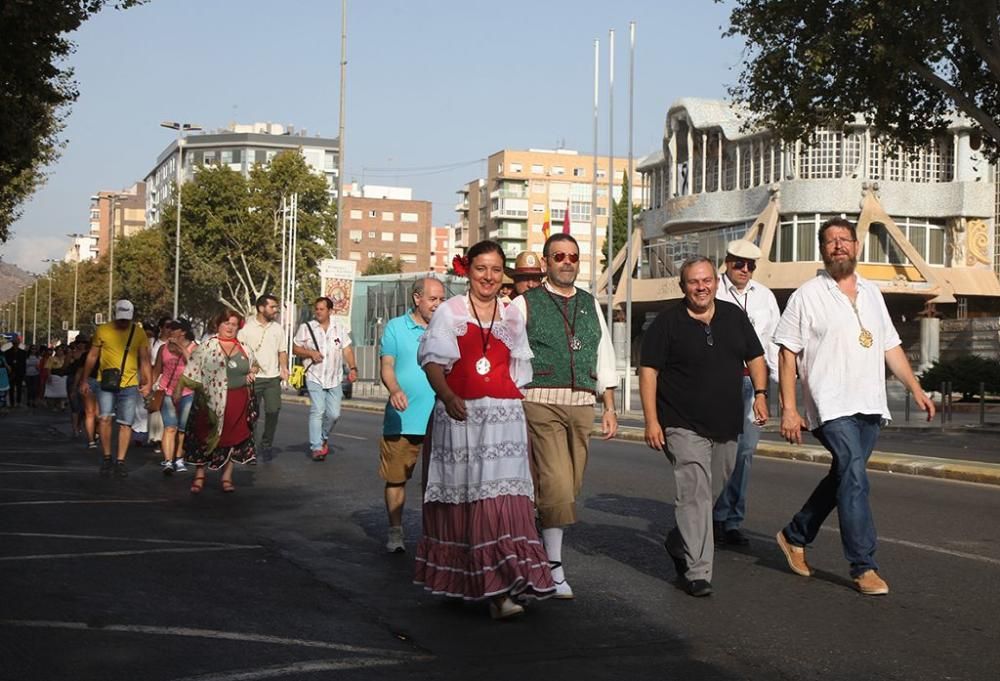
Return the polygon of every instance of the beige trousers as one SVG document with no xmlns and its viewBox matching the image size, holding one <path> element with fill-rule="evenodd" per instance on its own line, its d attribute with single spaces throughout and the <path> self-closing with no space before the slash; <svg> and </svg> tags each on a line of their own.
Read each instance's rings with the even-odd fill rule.
<svg viewBox="0 0 1000 681">
<path fill-rule="evenodd" d="M 564 406 L 544 404 L 525 401 L 523 407 L 527 421 L 531 452 L 531 463 L 536 505 L 543 529 L 566 526 L 576 522 L 575 500 L 581 489 L 587 461 L 590 434 L 593 428 L 594 412 L 593 406 Z"/>
</svg>

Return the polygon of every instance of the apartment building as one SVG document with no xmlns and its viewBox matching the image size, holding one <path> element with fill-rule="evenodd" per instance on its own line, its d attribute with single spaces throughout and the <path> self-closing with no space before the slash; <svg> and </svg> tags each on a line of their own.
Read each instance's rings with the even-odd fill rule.
<svg viewBox="0 0 1000 681">
<path fill-rule="evenodd" d="M 256 164 L 266 165 L 281 151 L 298 149 L 314 172 L 322 174 L 326 179 L 331 199 L 335 198 L 339 169 L 339 140 L 309 135 L 306 130 L 296 130 L 292 125 L 269 123 L 240 124 L 232 123 L 225 129 L 190 133 L 184 139 L 180 149 L 183 154 L 182 181 L 186 182 L 192 179 L 196 168 L 206 165 L 225 165 L 247 177 Z M 177 164 L 179 156 L 178 142 L 175 138 L 159 155 L 153 168 L 145 178 L 148 188 L 145 207 L 145 220 L 148 227 L 160 220 L 161 204 L 172 200 L 176 185 Z"/>
<path fill-rule="evenodd" d="M 436 244 L 432 234 L 431 201 L 413 200 L 411 188 L 353 184 L 346 188 L 343 201 L 345 217 L 340 246 L 341 258 L 357 261 L 359 272 L 364 272 L 371 260 L 379 256 L 401 260 L 404 273 L 431 271 L 432 251 L 436 251 Z"/>
<path fill-rule="evenodd" d="M 436 273 L 446 273 L 451 266 L 452 256 L 458 252 L 452 247 L 453 229 L 451 226 L 441 226 L 439 227 L 433 227 L 431 231 L 431 240 L 430 263 L 429 270 Z"/>
<path fill-rule="evenodd" d="M 137 182 L 127 189 L 120 191 L 105 190 L 98 192 L 90 198 L 90 230 L 88 236 L 77 238 L 71 251 L 76 251 L 75 259 L 86 260 L 103 256 L 109 248 L 112 230 L 116 239 L 133 235 L 146 227 L 145 213 L 146 209 L 146 186 L 144 182 Z"/>
<path fill-rule="evenodd" d="M 603 268 L 601 250 L 604 246 L 610 202 L 609 195 L 616 201 L 621 199 L 622 181 L 627 173 L 628 158 L 615 157 L 610 175 L 607 156 L 597 158 L 596 207 L 592 200 L 595 157 L 566 149 L 551 150 L 539 149 L 517 150 L 504 149 L 488 157 L 487 178 L 469 183 L 459 191 L 462 199 L 457 207 L 460 222 L 466 223 L 469 245 L 487 237 L 502 243 L 510 265 L 523 250 L 541 251 L 544 242 L 543 223 L 549 217 L 551 234 L 562 230 L 569 209 L 570 232 L 579 243 L 581 255 L 580 282 L 587 283 L 595 257 L 598 272 Z M 630 182 L 633 195 L 639 196 L 643 190 L 643 176 L 635 172 Z M 597 243 L 591 244 L 592 221 L 597 226 Z"/>
</svg>

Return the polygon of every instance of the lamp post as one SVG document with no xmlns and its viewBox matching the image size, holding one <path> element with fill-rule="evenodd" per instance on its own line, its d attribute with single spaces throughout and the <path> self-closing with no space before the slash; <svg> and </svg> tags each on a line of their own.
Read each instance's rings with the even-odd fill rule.
<svg viewBox="0 0 1000 681">
<path fill-rule="evenodd" d="M 51 333 L 52 311 L 52 285 L 51 266 L 49 273 L 46 275 L 49 283 L 48 300 L 48 311 L 47 334 L 47 344 L 51 346 Z M 42 260 L 42 262 L 52 264 L 60 262 L 58 259 L 47 258 Z"/>
<path fill-rule="evenodd" d="M 75 253 L 74 274 L 73 307 L 71 328 L 76 331 L 78 290 L 78 285 L 79 265 L 81 254 L 80 255 L 81 245 L 79 239 L 87 236 L 79 233 L 73 233 L 66 235 L 74 239 L 76 254 Z"/>
<path fill-rule="evenodd" d="M 108 251 L 109 255 L 108 276 L 108 319 L 112 317 L 114 301 L 113 292 L 114 252 L 114 248 L 116 236 L 116 216 L 117 202 L 121 199 L 128 198 L 130 195 L 122 193 L 107 193 L 103 195 L 97 195 L 91 196 L 91 200 L 99 203 L 102 198 L 109 199 L 109 236 Z"/>
<path fill-rule="evenodd" d="M 32 344 L 37 346 L 37 318 L 38 296 L 38 281 L 37 277 L 33 285 L 34 291 L 33 316 L 32 333 Z"/>
<path fill-rule="evenodd" d="M 172 121 L 164 121 L 159 124 L 165 128 L 177 130 L 176 192 L 177 192 L 176 211 L 175 246 L 174 283 L 173 318 L 177 319 L 179 312 L 179 279 L 180 245 L 183 169 L 183 155 L 184 133 L 203 129 L 200 125 L 189 123 L 183 123 Z"/>
</svg>

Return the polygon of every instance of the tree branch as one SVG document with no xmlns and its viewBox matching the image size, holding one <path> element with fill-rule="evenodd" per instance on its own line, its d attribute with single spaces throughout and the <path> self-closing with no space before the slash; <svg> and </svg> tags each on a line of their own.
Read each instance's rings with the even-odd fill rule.
<svg viewBox="0 0 1000 681">
<path fill-rule="evenodd" d="M 997 22 L 993 22 L 994 43 L 991 47 L 987 42 L 984 34 L 979 31 L 980 27 L 967 16 L 963 16 L 961 21 L 976 53 L 983 58 L 994 78 L 1000 79 L 1000 48 L 996 42 L 996 30 Z M 958 62 L 952 53 L 951 57 L 956 69 L 960 68 Z"/>
<path fill-rule="evenodd" d="M 924 64 L 909 59 L 909 63 L 915 74 L 928 84 L 951 98 L 957 107 L 978 123 L 992 139 L 1000 143 L 1000 125 L 991 116 L 981 109 L 974 100 L 955 86 L 934 72 Z"/>
</svg>

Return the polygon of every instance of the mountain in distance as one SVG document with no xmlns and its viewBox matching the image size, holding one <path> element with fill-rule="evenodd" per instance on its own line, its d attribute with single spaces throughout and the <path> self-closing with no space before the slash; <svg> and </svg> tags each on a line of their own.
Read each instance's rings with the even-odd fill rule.
<svg viewBox="0 0 1000 681">
<path fill-rule="evenodd" d="M 0 304 L 6 303 L 12 300 L 23 287 L 33 282 L 35 277 L 31 274 L 17 266 L 6 262 L 0 261 Z"/>
</svg>

